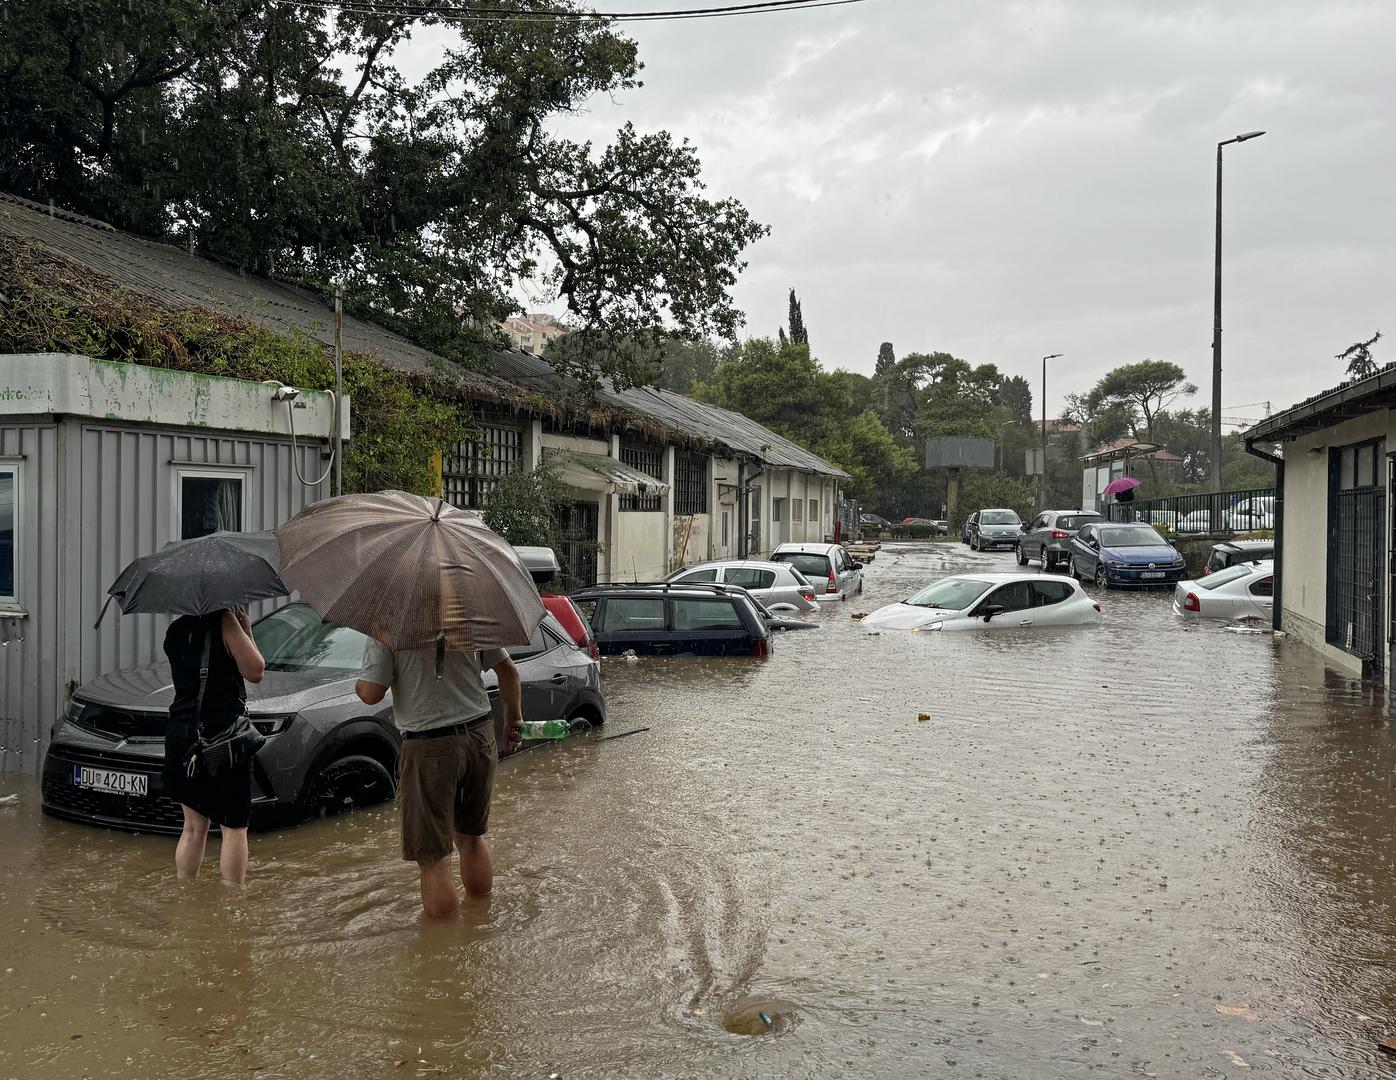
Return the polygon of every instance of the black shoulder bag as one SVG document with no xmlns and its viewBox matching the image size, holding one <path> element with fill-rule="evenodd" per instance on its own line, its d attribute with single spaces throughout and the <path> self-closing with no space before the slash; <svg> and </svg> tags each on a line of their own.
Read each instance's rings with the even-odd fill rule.
<svg viewBox="0 0 1396 1080">
<path fill-rule="evenodd" d="M 210 777 L 217 777 L 250 761 L 267 739 L 253 726 L 245 713 L 236 718 L 228 728 L 213 739 L 206 739 L 203 733 L 203 708 L 209 672 L 212 636 L 209 626 L 205 623 L 199 674 L 200 684 L 196 703 L 195 724 L 195 744 L 189 755 L 186 768 L 190 778 L 200 774 Z"/>
</svg>

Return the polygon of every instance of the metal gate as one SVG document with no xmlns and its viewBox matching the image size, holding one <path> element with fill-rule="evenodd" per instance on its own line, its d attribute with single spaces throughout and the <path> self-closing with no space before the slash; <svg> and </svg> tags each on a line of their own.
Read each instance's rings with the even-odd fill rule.
<svg viewBox="0 0 1396 1080">
<path fill-rule="evenodd" d="M 1332 542 L 1329 553 L 1329 614 L 1327 632 L 1327 642 L 1364 660 L 1369 667 L 1364 673 L 1376 678 L 1382 676 L 1384 661 L 1378 630 L 1383 621 L 1383 579 L 1386 572 L 1383 551 L 1386 530 L 1384 489 L 1378 487 L 1334 492 L 1333 499 Z"/>
<path fill-rule="evenodd" d="M 566 576 L 566 586 L 569 590 L 595 584 L 597 580 L 597 562 L 599 550 L 599 504 L 595 502 L 578 502 L 558 508 L 558 516 L 562 539 L 559 558 Z"/>
</svg>

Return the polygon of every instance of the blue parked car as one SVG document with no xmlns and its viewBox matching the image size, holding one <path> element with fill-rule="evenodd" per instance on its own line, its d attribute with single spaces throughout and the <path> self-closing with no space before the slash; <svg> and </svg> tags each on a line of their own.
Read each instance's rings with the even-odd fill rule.
<svg viewBox="0 0 1396 1080">
<path fill-rule="evenodd" d="M 1186 573 L 1184 558 L 1152 526 L 1143 524 L 1116 524 L 1104 522 L 1084 526 L 1070 542 L 1069 569 L 1072 576 L 1105 587 L 1171 585 L 1182 579 Z"/>
</svg>

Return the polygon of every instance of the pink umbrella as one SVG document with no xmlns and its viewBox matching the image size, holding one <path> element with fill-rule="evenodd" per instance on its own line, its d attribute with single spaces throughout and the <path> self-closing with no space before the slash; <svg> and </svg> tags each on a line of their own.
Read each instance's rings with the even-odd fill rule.
<svg viewBox="0 0 1396 1080">
<path fill-rule="evenodd" d="M 1141 485 L 1140 481 L 1132 477 L 1125 476 L 1110 482 L 1104 489 L 1104 493 L 1115 495 L 1132 490 Z"/>
</svg>

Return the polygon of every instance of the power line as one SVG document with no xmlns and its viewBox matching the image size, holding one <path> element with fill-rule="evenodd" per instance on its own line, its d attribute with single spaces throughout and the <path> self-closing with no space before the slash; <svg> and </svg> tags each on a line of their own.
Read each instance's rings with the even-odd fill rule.
<svg viewBox="0 0 1396 1080">
<path fill-rule="evenodd" d="M 689 20 L 799 11 L 861 3 L 866 0 L 773 0 L 709 8 L 677 9 L 669 11 L 614 12 L 528 10 L 436 6 L 372 0 L 273 0 L 277 5 L 389 17 L 432 18 L 450 22 L 558 22 L 597 19 L 620 23 Z"/>
</svg>

